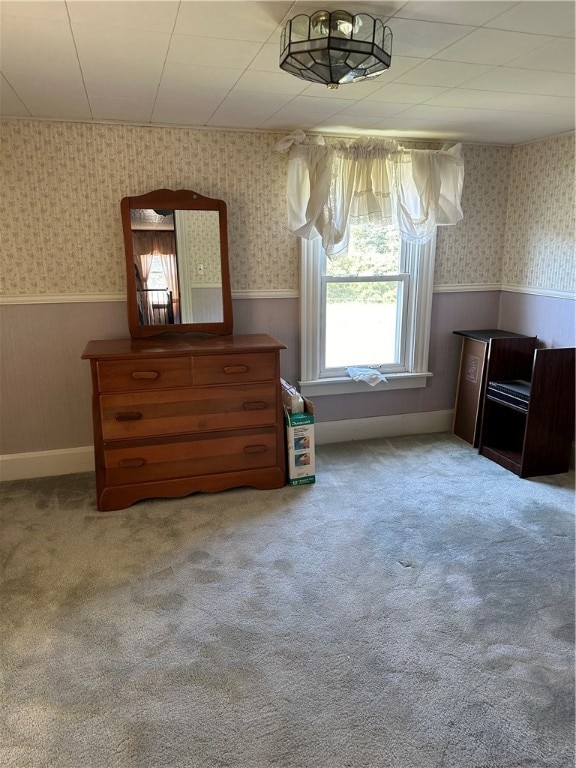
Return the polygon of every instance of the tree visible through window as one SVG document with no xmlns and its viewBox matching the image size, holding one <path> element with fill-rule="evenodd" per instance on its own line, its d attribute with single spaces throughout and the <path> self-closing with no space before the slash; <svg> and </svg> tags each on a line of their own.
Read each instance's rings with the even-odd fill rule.
<svg viewBox="0 0 576 768">
<path fill-rule="evenodd" d="M 363 222 L 350 225 L 350 237 L 347 253 L 330 256 L 324 254 L 322 275 L 323 309 L 323 340 L 324 358 L 320 374 L 342 375 L 348 366 L 369 366 L 387 370 L 401 364 L 403 352 L 402 323 L 407 287 L 407 275 L 401 273 L 401 242 L 397 232 L 387 231 L 380 225 Z"/>
</svg>

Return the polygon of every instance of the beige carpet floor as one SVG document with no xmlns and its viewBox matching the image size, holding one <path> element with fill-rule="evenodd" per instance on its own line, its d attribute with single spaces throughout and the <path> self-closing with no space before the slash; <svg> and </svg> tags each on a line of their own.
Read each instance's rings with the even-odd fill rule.
<svg viewBox="0 0 576 768">
<path fill-rule="evenodd" d="M 149 500 L 119 512 L 97 513 L 91 473 L 2 484 L 0 623 L 1 661 L 0 765 L 6 768 L 568 768 L 574 761 L 574 473 L 522 481 L 450 435 L 402 437 L 319 447 L 316 485 L 269 491 L 242 489 L 171 500 Z"/>
</svg>

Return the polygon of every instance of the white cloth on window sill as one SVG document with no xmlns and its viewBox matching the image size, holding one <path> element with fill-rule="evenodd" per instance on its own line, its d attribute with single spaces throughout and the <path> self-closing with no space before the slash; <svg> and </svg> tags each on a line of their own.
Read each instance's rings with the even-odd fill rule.
<svg viewBox="0 0 576 768">
<path fill-rule="evenodd" d="M 381 381 L 388 382 L 385 376 L 372 368 L 366 367 L 348 367 L 347 370 L 348 374 L 354 381 L 361 382 L 365 382 L 371 386 L 374 386 Z"/>
</svg>

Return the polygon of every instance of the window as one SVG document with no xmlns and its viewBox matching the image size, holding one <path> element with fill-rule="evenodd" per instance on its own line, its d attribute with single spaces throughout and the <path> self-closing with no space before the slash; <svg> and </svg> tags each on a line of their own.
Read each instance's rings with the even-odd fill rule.
<svg viewBox="0 0 576 768">
<path fill-rule="evenodd" d="M 434 264 L 435 238 L 424 244 L 407 243 L 395 232 L 383 230 L 382 226 L 363 222 L 350 225 L 350 239 L 347 254 L 328 256 L 322 247 L 320 238 L 301 241 L 301 275 L 302 391 L 306 394 L 315 395 L 402 388 L 423 387 L 430 374 L 427 369 Z M 370 367 L 385 375 L 386 379 L 374 388 L 351 380 L 346 370 L 349 366 Z"/>
</svg>

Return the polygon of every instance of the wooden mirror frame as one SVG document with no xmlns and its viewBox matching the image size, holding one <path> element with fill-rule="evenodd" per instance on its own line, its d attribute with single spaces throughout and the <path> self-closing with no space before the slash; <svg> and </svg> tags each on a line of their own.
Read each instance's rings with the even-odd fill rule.
<svg viewBox="0 0 576 768">
<path fill-rule="evenodd" d="M 228 254 L 227 213 L 226 203 L 222 200 L 206 197 L 190 190 L 178 190 L 160 189 L 138 196 L 126 197 L 121 200 L 121 210 L 126 261 L 128 314 L 130 334 L 134 339 L 170 333 L 203 333 L 219 335 L 232 335 L 233 325 L 233 315 Z M 130 212 L 135 209 L 215 211 L 219 213 L 220 247 L 223 320 L 219 322 L 153 325 L 139 324 L 133 238 Z"/>
</svg>

